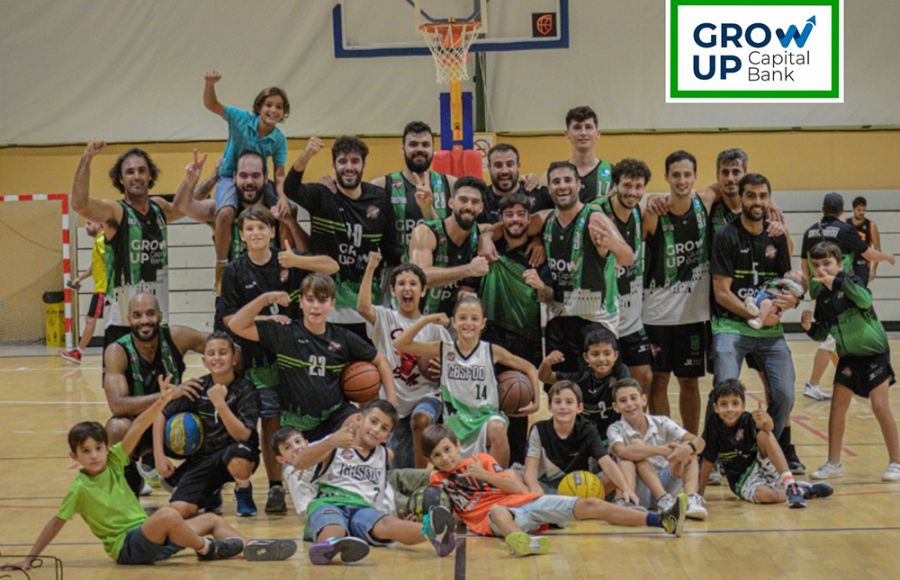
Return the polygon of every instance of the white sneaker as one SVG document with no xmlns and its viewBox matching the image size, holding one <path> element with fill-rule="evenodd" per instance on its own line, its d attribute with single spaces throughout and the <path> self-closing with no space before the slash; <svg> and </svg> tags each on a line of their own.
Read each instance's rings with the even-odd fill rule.
<svg viewBox="0 0 900 580">
<path fill-rule="evenodd" d="M 145 481 L 144 480 L 142 488 L 140 492 L 140 496 L 149 496 L 153 493 L 153 488 Z"/>
<path fill-rule="evenodd" d="M 841 464 L 835 464 L 829 461 L 828 461 L 811 474 L 811 478 L 815 480 L 820 480 L 843 477 L 845 475 Z M 898 465 L 897 478 L 900 479 L 900 467 Z"/>
<path fill-rule="evenodd" d="M 882 481 L 891 482 L 900 481 L 900 463 L 890 463 L 887 469 L 882 476 Z"/>
<path fill-rule="evenodd" d="M 700 520 L 706 520 L 708 516 L 708 512 L 705 506 L 705 499 L 700 494 L 690 494 L 688 497 L 688 508 L 686 512 L 686 517 L 691 519 Z"/>
<path fill-rule="evenodd" d="M 756 304 L 754 298 L 748 297 L 744 302 L 744 307 L 748 314 L 752 317 L 758 317 L 760 312 Z"/>
<path fill-rule="evenodd" d="M 819 385 L 814 385 L 809 383 L 805 383 L 803 395 L 809 398 L 819 401 L 831 400 L 831 395 L 826 394 Z"/>
<path fill-rule="evenodd" d="M 670 493 L 665 493 L 664 495 L 657 499 L 657 508 L 659 513 L 665 512 L 672 508 L 676 501 L 676 500 Z"/>
<path fill-rule="evenodd" d="M 748 325 L 752 328 L 756 330 L 762 328 L 762 321 L 758 318 L 751 318 L 746 321 Z"/>
<path fill-rule="evenodd" d="M 723 476 L 718 463 L 715 463 L 712 468 L 709 474 L 708 478 L 707 485 L 714 486 L 721 486 L 723 483 Z"/>
</svg>

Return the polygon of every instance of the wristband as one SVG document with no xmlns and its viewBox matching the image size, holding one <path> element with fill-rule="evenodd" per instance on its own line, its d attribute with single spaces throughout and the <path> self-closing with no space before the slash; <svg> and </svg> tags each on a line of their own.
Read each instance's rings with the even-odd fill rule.
<svg viewBox="0 0 900 580">
<path fill-rule="evenodd" d="M 692 451 L 692 455 L 696 455 L 697 453 L 697 449 L 693 441 L 689 441 L 687 444 L 691 447 Z"/>
</svg>

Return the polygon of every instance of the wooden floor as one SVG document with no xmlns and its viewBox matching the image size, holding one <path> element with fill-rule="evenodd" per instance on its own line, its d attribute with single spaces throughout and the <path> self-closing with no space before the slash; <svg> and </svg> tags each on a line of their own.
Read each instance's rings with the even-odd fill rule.
<svg viewBox="0 0 900 580">
<path fill-rule="evenodd" d="M 553 534 L 552 552 L 548 556 L 519 559 L 510 558 L 499 540 L 468 536 L 457 555 L 439 560 L 427 544 L 411 548 L 375 549 L 368 558 L 353 566 L 312 567 L 307 560 L 304 547 L 288 562 L 254 564 L 238 560 L 203 565 L 187 552 L 153 569 L 114 566 L 79 517 L 69 523 L 46 552 L 63 561 L 65 578 L 139 578 L 160 573 L 166 578 L 278 577 L 357 578 L 494 578 L 508 580 L 539 577 L 574 578 L 620 577 L 695 578 L 717 577 L 868 578 L 894 578 L 900 565 L 900 509 L 895 502 L 900 498 L 900 483 L 886 485 L 879 480 L 888 462 L 878 426 L 866 401 L 857 398 L 851 408 L 844 461 L 847 476 L 833 482 L 837 491 L 831 499 L 810 502 L 807 510 L 789 510 L 783 506 L 753 506 L 736 500 L 726 487 L 710 488 L 707 494 L 710 517 L 707 522 L 689 522 L 683 537 L 676 539 L 642 529 L 623 528 L 590 522 L 572 524 L 567 530 Z M 26 552 L 40 530 L 56 510 L 75 473 L 68 458 L 65 435 L 70 425 L 82 420 L 105 420 L 109 415 L 100 386 L 99 356 L 88 356 L 80 369 L 52 357 L 0 357 L 0 562 L 5 563 Z M 825 460 L 828 404 L 801 397 L 802 385 L 809 372 L 814 346 L 810 341 L 792 342 L 798 378 L 793 434 L 801 458 L 812 471 Z M 241 518 L 233 516 L 233 496 L 226 491 L 226 518 L 252 537 L 299 537 L 300 529 L 294 516 Z M 265 479 L 260 469 L 254 479 L 258 506 L 264 505 Z M 145 503 L 160 506 L 166 500 L 158 489 Z M 31 578 L 54 578 L 52 569 L 30 571 Z M 758 380 L 747 374 L 752 397 L 760 397 Z M 189 373 L 202 374 L 198 358 L 188 358 Z M 892 408 L 900 416 L 900 397 L 895 391 Z M 673 409 L 677 409 L 677 394 L 672 394 Z M 704 398 L 709 386 L 708 377 L 703 384 Z"/>
</svg>

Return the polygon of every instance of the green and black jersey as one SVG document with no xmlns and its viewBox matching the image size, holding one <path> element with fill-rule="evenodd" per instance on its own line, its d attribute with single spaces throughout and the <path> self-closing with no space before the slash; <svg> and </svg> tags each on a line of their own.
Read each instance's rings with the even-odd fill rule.
<svg viewBox="0 0 900 580">
<path fill-rule="evenodd" d="M 115 342 L 125 351 L 128 360 L 128 364 L 125 374 L 130 396 L 142 396 L 160 392 L 158 381 L 161 376 L 173 375 L 172 384 L 177 385 L 181 382 L 185 367 L 182 355 L 172 338 L 169 326 L 161 325 L 158 332 L 158 347 L 153 361 L 147 361 L 140 354 L 134 342 L 133 334 L 129 333 Z"/>
<path fill-rule="evenodd" d="M 398 171 L 385 176 L 385 188 L 390 196 L 390 202 L 393 208 L 395 222 L 396 238 L 402 248 L 404 257 L 407 255 L 412 232 L 417 225 L 423 223 L 424 218 L 415 198 L 416 186 L 405 177 L 402 172 Z M 439 220 L 447 216 L 448 203 L 450 196 L 450 187 L 446 175 L 433 171 L 429 171 L 430 186 L 433 198 L 432 203 Z"/>
<path fill-rule="evenodd" d="M 627 336 L 643 328 L 642 316 L 643 294 L 644 259 L 644 245 L 640 206 L 632 209 L 626 222 L 621 221 L 609 203 L 604 206 L 610 208 L 605 211 L 616 226 L 623 238 L 634 252 L 634 262 L 629 266 L 618 266 L 616 274 L 618 285 L 620 318 L 619 323 L 619 336 Z"/>
<path fill-rule="evenodd" d="M 606 161 L 600 160 L 594 168 L 586 174 L 579 176 L 582 184 L 582 188 L 579 193 L 579 197 L 582 202 L 587 204 L 592 202 L 598 198 L 604 198 L 608 196 L 612 181 L 612 165 Z"/>
<path fill-rule="evenodd" d="M 835 277 L 831 291 L 823 286 L 817 296 L 813 323 L 807 334 L 816 341 L 823 341 L 830 333 L 835 339 L 837 353 L 841 358 L 848 355 L 857 356 L 868 356 L 882 354 L 889 352 L 888 340 L 883 326 L 874 312 L 872 293 L 856 275 L 840 272 Z"/>
<path fill-rule="evenodd" d="M 786 238 L 783 234 L 777 237 L 770 237 L 767 231 L 767 222 L 763 222 L 763 230 L 760 234 L 754 235 L 747 231 L 739 219 L 721 229 L 715 237 L 711 267 L 712 274 L 731 278 L 731 291 L 741 300 L 751 297 L 768 282 L 782 278 L 791 267 Z M 783 329 L 780 323 L 775 326 L 753 329 L 742 319 L 717 303 L 715 303 L 712 327 L 714 333 L 738 334 L 751 337 L 783 337 Z"/>
<path fill-rule="evenodd" d="M 537 187 L 531 191 L 526 190 L 522 183 L 516 191 L 500 195 L 496 192 L 493 186 L 489 186 L 486 191 L 483 198 L 484 209 L 477 219 L 478 223 L 486 223 L 490 224 L 499 223 L 500 219 L 500 210 L 499 205 L 501 200 L 507 195 L 511 195 L 514 193 L 520 193 L 526 196 L 530 203 L 529 212 L 534 213 L 546 209 L 553 209 L 554 206 L 547 187 Z"/>
<path fill-rule="evenodd" d="M 555 303 L 549 306 L 548 314 L 551 318 L 559 316 L 572 316 L 603 324 L 618 336 L 619 323 L 618 288 L 616 277 L 615 257 L 610 253 L 601 257 L 592 241 L 588 228 L 591 214 L 600 210 L 592 205 L 585 205 L 576 217 L 564 228 L 557 219 L 557 210 L 553 210 L 547 217 L 543 230 L 543 239 L 554 292 Z"/>
<path fill-rule="evenodd" d="M 285 326 L 272 321 L 260 321 L 256 323 L 261 346 L 276 354 L 279 377 L 279 390 L 282 426 L 292 426 L 304 432 L 311 431 L 347 401 L 341 387 L 340 375 L 346 366 L 355 361 L 373 361 L 378 353 L 374 347 L 352 332 L 339 326 L 328 323 L 323 334 L 316 334 L 307 329 L 300 320 Z"/>
<path fill-rule="evenodd" d="M 431 220 L 424 222 L 435 236 L 436 244 L 433 254 L 433 267 L 450 268 L 467 264 L 477 255 L 478 235 L 478 228 L 474 225 L 460 245 L 455 244 L 446 231 L 445 220 Z M 459 286 L 468 286 L 477 290 L 481 282 L 476 278 L 465 278 L 439 287 L 429 288 L 425 298 L 423 314 L 431 314 L 442 312 L 451 317 L 456 300 Z"/>
<path fill-rule="evenodd" d="M 385 265 L 392 266 L 400 263 L 402 251 L 397 242 L 393 208 L 384 189 L 362 182 L 360 197 L 353 199 L 339 192 L 335 193 L 322 184 L 302 184 L 302 173 L 291 169 L 285 179 L 284 190 L 287 196 L 309 212 L 311 220 L 310 240 L 312 253 L 330 256 L 338 261 L 341 270 L 334 276 L 337 283 L 336 308 L 355 310 L 360 283 L 364 275 L 370 251 L 381 251 Z M 373 303 L 381 303 L 380 275 L 376 273 L 373 282 Z M 341 322 L 354 322 L 358 320 L 347 320 Z"/>
<path fill-rule="evenodd" d="M 714 414 L 710 415 L 704 430 L 703 437 L 706 445 L 701 455 L 704 460 L 713 463 L 718 458 L 721 462 L 731 490 L 738 495 L 747 477 L 753 473 L 752 468 L 757 460 L 758 452 L 757 433 L 755 421 L 751 413 L 744 411 L 740 416 L 736 425 L 732 427 L 726 426 L 720 417 Z"/>
<path fill-rule="evenodd" d="M 719 199 L 712 204 L 709 214 L 709 221 L 711 228 L 711 232 L 713 239 L 722 228 L 740 218 L 741 212 L 734 212 L 725 204 L 723 200 Z"/>
<path fill-rule="evenodd" d="M 845 223 L 835 217 L 826 216 L 806 230 L 803 237 L 800 256 L 809 264 L 809 271 L 812 271 L 812 264 L 809 255 L 811 248 L 818 243 L 825 241 L 834 243 L 841 249 L 843 260 L 843 272 L 853 272 L 866 286 L 868 278 L 867 267 L 855 269 L 855 259 L 868 249 L 868 245 L 859 236 L 854 226 Z M 815 298 L 821 286 L 816 282 L 810 280 L 810 296 Z"/>
<path fill-rule="evenodd" d="M 107 299 L 110 305 L 107 321 L 107 326 L 128 326 L 128 304 L 131 298 L 140 293 L 153 294 L 159 302 L 164 322 L 168 314 L 168 273 L 167 224 L 165 214 L 159 205 L 150 199 L 147 214 L 140 213 L 125 201 L 119 200 L 123 213 L 123 218 L 114 236 L 106 241 L 105 262 L 107 274 Z"/>
</svg>

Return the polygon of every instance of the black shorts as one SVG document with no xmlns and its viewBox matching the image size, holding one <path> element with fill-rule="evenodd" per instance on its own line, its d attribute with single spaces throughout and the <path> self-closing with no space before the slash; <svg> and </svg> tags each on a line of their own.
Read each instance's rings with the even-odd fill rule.
<svg viewBox="0 0 900 580">
<path fill-rule="evenodd" d="M 359 412 L 358 408 L 345 401 L 341 407 L 337 408 L 334 412 L 321 422 L 310 430 L 301 432 L 308 442 L 312 443 L 321 439 L 333 433 L 339 429 L 347 418 Z"/>
<path fill-rule="evenodd" d="M 91 318 L 98 319 L 103 317 L 105 302 L 105 293 L 93 293 L 89 307 L 85 316 Z"/>
<path fill-rule="evenodd" d="M 620 338 L 619 343 L 620 359 L 626 366 L 630 366 L 652 365 L 652 352 L 650 340 L 645 329 L 641 328 L 640 330 Z"/>
<path fill-rule="evenodd" d="M 674 373 L 677 378 L 698 378 L 704 376 L 708 346 L 706 323 L 701 322 L 692 324 L 673 326 L 666 326 L 644 325 L 652 347 L 652 368 L 655 373 Z"/>
<path fill-rule="evenodd" d="M 848 355 L 840 358 L 837 364 L 834 380 L 834 384 L 838 384 L 848 388 L 855 394 L 861 397 L 868 398 L 871 391 L 886 381 L 891 385 L 895 383 L 895 377 L 890 360 L 890 352 L 881 354 L 869 356 L 858 356 Z"/>
<path fill-rule="evenodd" d="M 557 349 L 565 355 L 565 361 L 553 367 L 555 372 L 573 372 L 587 365 L 582 355 L 584 351 L 584 340 L 588 333 L 595 329 L 606 328 L 602 324 L 594 322 L 575 316 L 562 316 L 551 319 L 546 325 L 545 339 L 547 354 Z"/>
<path fill-rule="evenodd" d="M 254 472 L 259 463 L 260 450 L 244 443 L 233 443 L 208 455 L 192 456 L 179 466 L 171 481 L 177 482 L 177 486 L 171 497 L 170 502 L 180 501 L 200 506 L 205 505 L 206 500 L 215 493 L 226 483 L 232 482 L 233 478 L 227 468 L 228 463 L 235 458 L 244 459 L 254 464 Z"/>
</svg>

